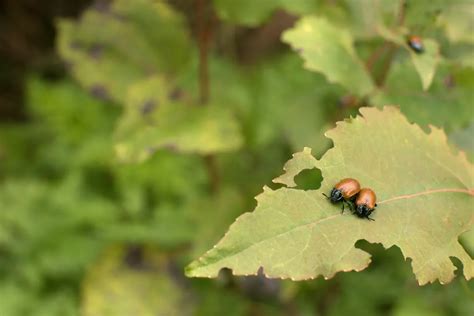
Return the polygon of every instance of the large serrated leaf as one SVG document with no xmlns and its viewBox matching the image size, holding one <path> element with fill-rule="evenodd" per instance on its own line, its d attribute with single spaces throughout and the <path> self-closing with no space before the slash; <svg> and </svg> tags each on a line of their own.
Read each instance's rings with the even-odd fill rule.
<svg viewBox="0 0 474 316">
<path fill-rule="evenodd" d="M 416 125 L 411 125 L 395 107 L 385 107 L 382 111 L 375 108 L 361 108 L 362 116 L 343 122 L 326 134 L 336 145 L 319 160 L 314 159 L 308 148 L 297 154 L 285 166 L 286 173 L 273 181 L 287 185 L 287 188 L 272 190 L 267 188 L 257 197 L 258 205 L 254 212 L 245 214 L 238 218 L 224 238 L 211 250 L 188 266 L 186 272 L 190 277 L 215 277 L 221 268 L 231 268 L 236 275 L 256 274 L 261 267 L 269 277 L 288 278 L 295 280 L 312 279 L 322 274 L 327 279 L 340 271 L 361 270 L 367 267 L 370 261 L 370 254 L 353 246 L 358 240 L 364 239 L 372 243 L 382 243 L 384 247 L 399 246 L 405 258 L 411 258 L 413 270 L 419 283 L 424 284 L 438 280 L 445 284 L 453 279 L 455 267 L 449 257 L 456 257 L 462 262 L 465 278 L 470 279 L 474 274 L 474 262 L 458 242 L 459 235 L 471 228 L 474 220 L 472 205 L 474 169 L 463 153 L 455 154 L 451 151 L 444 133 L 434 127 L 429 135 L 424 132 Z M 339 206 L 331 205 L 321 194 L 328 193 L 336 182 L 345 177 L 357 178 L 364 187 L 370 187 L 377 193 L 379 205 L 374 213 L 375 222 L 360 219 L 348 213 L 341 214 Z M 324 179 L 320 190 L 295 190 L 294 177 L 303 170 L 320 168 Z"/>
<path fill-rule="evenodd" d="M 340 84 L 350 91 L 360 95 L 365 95 L 372 91 L 374 87 L 370 77 L 356 53 L 351 35 L 347 30 L 339 28 L 333 25 L 325 18 L 309 16 L 300 19 L 294 27 L 283 34 L 283 41 L 291 45 L 302 57 L 305 61 L 305 66 L 307 69 L 323 73 L 328 79 L 331 82 Z"/>
</svg>

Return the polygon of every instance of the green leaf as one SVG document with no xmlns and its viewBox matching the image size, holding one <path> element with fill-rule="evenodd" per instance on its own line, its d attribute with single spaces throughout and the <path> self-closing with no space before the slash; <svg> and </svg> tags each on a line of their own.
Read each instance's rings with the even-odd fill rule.
<svg viewBox="0 0 474 316">
<path fill-rule="evenodd" d="M 166 272 L 166 261 L 155 252 L 147 249 L 139 250 L 133 250 L 120 247 L 112 247 L 102 257 L 90 270 L 83 283 L 83 316 L 101 315 L 105 316 L 136 315 L 187 315 L 192 306 L 189 302 L 183 306 L 184 292 Z"/>
<path fill-rule="evenodd" d="M 323 73 L 327 78 L 329 82 L 340 84 L 350 91 L 358 95 L 365 95 L 372 91 L 374 87 L 371 79 L 362 62 L 357 55 L 353 45 L 353 40 L 351 35 L 347 30 L 334 26 L 324 18 L 309 16 L 299 20 L 293 28 L 285 32 L 282 37 L 283 41 L 291 45 L 301 56 L 305 61 L 305 66 L 307 69 Z"/>
<path fill-rule="evenodd" d="M 385 84 L 385 88 L 372 97 L 371 103 L 378 106 L 382 106 L 386 104 L 399 104 L 402 111 L 409 119 L 425 128 L 429 125 L 433 125 L 443 128 L 448 132 L 455 130 L 467 125 L 472 119 L 472 101 L 474 97 L 474 93 L 472 88 L 474 75 L 474 69 L 466 68 L 451 67 L 445 64 L 440 65 L 439 69 L 429 90 L 425 92 L 421 91 L 421 86 L 419 81 L 417 80 L 415 72 L 407 60 L 400 62 L 394 62 Z"/>
<path fill-rule="evenodd" d="M 462 1 L 450 1 L 449 6 L 442 11 L 436 22 L 444 28 L 447 36 L 451 42 L 461 42 L 474 43 L 474 2 L 461 0 Z"/>
<path fill-rule="evenodd" d="M 104 7 L 93 7 L 85 12 L 78 22 L 66 19 L 60 20 L 58 24 L 59 34 L 57 46 L 60 54 L 67 61 L 74 76 L 88 89 L 93 93 L 101 97 L 107 97 L 119 102 L 124 100 L 129 85 L 150 75 L 158 73 L 174 74 L 187 66 L 192 50 L 183 19 L 162 1 L 140 0 L 133 1 L 117 0 Z"/>
<path fill-rule="evenodd" d="M 421 80 L 423 90 L 428 90 L 433 80 L 438 65 L 441 59 L 439 49 L 439 45 L 435 40 L 428 38 L 422 38 L 424 50 L 422 53 L 417 53 L 411 48 L 409 46 L 406 39 L 406 29 L 398 29 L 395 31 L 390 30 L 383 26 L 379 26 L 378 29 L 381 36 L 390 41 L 404 48 L 410 55 L 411 60 Z"/>
<path fill-rule="evenodd" d="M 168 89 L 165 80 L 160 77 L 152 77 L 131 87 L 127 99 L 127 108 L 118 126 L 116 138 L 117 138 L 116 151 L 119 159 L 123 161 L 142 161 L 148 158 L 156 151 L 162 149 L 170 149 L 185 153 L 196 153 L 205 154 L 236 150 L 243 144 L 239 125 L 231 110 L 223 105 L 216 105 L 198 106 L 180 99 L 172 94 L 172 89 Z"/>
<path fill-rule="evenodd" d="M 430 86 L 433 80 L 436 69 L 440 58 L 439 53 L 439 46 L 435 40 L 429 39 L 423 39 L 424 52 L 420 54 L 415 53 L 411 48 L 410 51 L 410 55 L 413 63 L 416 69 L 420 76 L 422 82 L 423 90 L 427 90 Z"/>
<path fill-rule="evenodd" d="M 395 107 L 385 107 L 382 111 L 375 108 L 361 108 L 362 116 L 338 123 L 337 127 L 326 134 L 336 144 L 319 161 L 312 157 L 308 148 L 297 155 L 285 165 L 286 173 L 274 181 L 285 184 L 289 187 L 273 190 L 265 187 L 263 193 L 257 197 L 258 204 L 255 211 L 239 217 L 222 240 L 211 250 L 187 267 L 186 274 L 191 277 L 215 277 L 221 268 L 231 268 L 236 275 L 256 274 L 261 267 L 268 277 L 289 278 L 296 280 L 312 279 L 320 275 L 328 278 L 340 271 L 361 270 L 367 267 L 370 261 L 370 254 L 353 246 L 358 240 L 364 239 L 372 243 L 381 243 L 386 248 L 398 245 L 405 257 L 412 259 L 412 268 L 419 283 L 424 284 L 438 280 L 445 284 L 453 279 L 455 267 L 449 257 L 457 257 L 463 264 L 464 276 L 469 280 L 474 274 L 474 262 L 458 242 L 459 235 L 470 229 L 473 223 L 472 203 L 474 170 L 463 154 L 454 154 L 447 145 L 445 133 L 433 127 L 431 134 L 425 134 L 418 126 L 410 124 Z M 341 214 L 339 205 L 331 205 L 321 193 L 328 193 L 336 182 L 345 177 L 357 178 L 364 187 L 371 187 L 378 195 L 378 206 L 373 215 L 375 222 L 364 220 L 347 213 Z M 293 177 L 303 169 L 320 168 L 324 179 L 319 190 L 295 190 Z"/>
<path fill-rule="evenodd" d="M 465 128 L 456 130 L 449 134 L 449 140 L 455 144 L 461 149 L 465 151 L 469 158 L 474 162 L 474 137 L 473 139 L 474 131 L 474 120 Z"/>
</svg>

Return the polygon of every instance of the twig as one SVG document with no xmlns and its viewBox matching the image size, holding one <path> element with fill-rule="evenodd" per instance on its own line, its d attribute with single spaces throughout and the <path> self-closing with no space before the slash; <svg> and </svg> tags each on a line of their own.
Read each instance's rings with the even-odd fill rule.
<svg viewBox="0 0 474 316">
<path fill-rule="evenodd" d="M 380 59 L 383 54 L 387 51 L 387 57 L 382 67 L 382 71 L 379 77 L 375 79 L 376 83 L 379 87 L 383 86 L 391 66 L 397 48 L 396 45 L 386 40 L 385 40 L 381 47 L 377 48 L 369 57 L 366 63 L 366 66 L 369 72 L 372 72 L 374 64 Z M 406 0 L 400 0 L 400 6 L 398 14 L 397 22 L 397 26 L 402 26 L 405 20 L 406 8 L 407 5 Z"/>
<path fill-rule="evenodd" d="M 199 52 L 199 99 L 201 105 L 205 105 L 209 100 L 210 90 L 209 80 L 208 61 L 208 55 L 209 47 L 211 36 L 211 26 L 209 21 L 208 12 L 209 11 L 208 6 L 207 0 L 196 0 L 195 5 L 196 3 L 197 37 Z"/>
<path fill-rule="evenodd" d="M 196 0 L 195 4 L 196 6 L 196 16 L 197 38 L 199 53 L 199 102 L 201 106 L 206 106 L 209 101 L 210 91 L 209 68 L 208 57 L 212 34 L 212 20 L 213 18 L 210 13 L 211 9 L 207 0 Z M 220 177 L 216 159 L 214 155 L 210 154 L 203 157 L 209 179 L 212 192 L 216 192 L 220 185 Z"/>
</svg>

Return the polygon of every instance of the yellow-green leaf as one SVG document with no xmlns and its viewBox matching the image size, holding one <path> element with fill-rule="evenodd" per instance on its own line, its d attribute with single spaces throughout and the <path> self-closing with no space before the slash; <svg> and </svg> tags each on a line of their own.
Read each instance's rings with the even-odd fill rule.
<svg viewBox="0 0 474 316">
<path fill-rule="evenodd" d="M 472 227 L 474 221 L 473 202 L 474 190 L 473 186 L 474 169 L 463 153 L 454 153 L 448 145 L 446 135 L 440 130 L 433 128 L 430 134 L 426 134 L 421 128 L 408 122 L 396 107 L 386 107 L 382 110 L 374 108 L 361 108 L 362 115 L 337 124 L 336 128 L 326 133 L 335 145 L 318 161 L 312 156 L 309 149 L 297 154 L 285 166 L 286 174 L 274 180 L 289 186 L 275 190 L 265 187 L 264 192 L 257 197 L 258 204 L 254 212 L 244 214 L 238 218 L 221 241 L 212 249 L 187 267 L 186 272 L 189 277 L 215 277 L 223 267 L 231 268 L 236 275 L 256 274 L 261 268 L 268 277 L 302 280 L 311 279 L 321 275 L 328 278 L 340 271 L 363 270 L 370 262 L 370 254 L 355 247 L 357 240 L 364 239 L 372 243 L 381 243 L 386 248 L 398 246 L 406 258 L 410 258 L 414 273 L 419 283 L 424 284 L 438 280 L 443 284 L 453 280 L 455 267 L 449 258 L 456 257 L 462 262 L 464 275 L 469 280 L 474 274 L 474 262 L 458 242 L 459 236 Z M 347 212 L 341 214 L 340 205 L 333 205 L 321 194 L 329 192 L 336 182 L 345 177 L 357 178 L 363 186 L 372 188 L 378 196 L 378 207 L 372 215 L 375 221 L 361 219 Z M 301 190 L 295 187 L 292 178 L 304 169 L 320 168 L 324 179 L 319 190 Z"/>
<path fill-rule="evenodd" d="M 430 86 L 433 80 L 440 57 L 439 54 L 439 46 L 435 40 L 429 39 L 423 39 L 424 53 L 417 53 L 410 49 L 410 55 L 413 63 L 417 71 L 420 76 L 422 82 L 423 90 L 427 90 Z"/>
<path fill-rule="evenodd" d="M 291 45 L 301 56 L 304 60 L 307 69 L 323 73 L 327 78 L 329 82 L 337 83 L 343 86 L 350 91 L 359 95 L 365 95 L 372 91 L 374 87 L 369 74 L 355 51 L 351 34 L 346 30 L 332 25 L 327 19 L 320 17 L 308 16 L 299 20 L 294 27 L 283 34 L 283 41 Z"/>
<path fill-rule="evenodd" d="M 122 316 L 139 315 L 143 316 L 166 315 L 187 315 L 192 307 L 190 304 L 182 305 L 185 293 L 167 273 L 165 260 L 153 251 L 121 247 L 111 247 L 90 270 L 87 274 L 82 287 L 83 291 L 82 315 L 87 316 Z"/>
</svg>

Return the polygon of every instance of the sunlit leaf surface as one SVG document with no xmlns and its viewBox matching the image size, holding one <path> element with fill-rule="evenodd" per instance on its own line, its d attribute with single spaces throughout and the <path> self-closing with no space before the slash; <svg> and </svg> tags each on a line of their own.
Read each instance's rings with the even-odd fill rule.
<svg viewBox="0 0 474 316">
<path fill-rule="evenodd" d="M 395 107 L 386 107 L 382 110 L 371 108 L 361 108 L 362 115 L 341 123 L 326 135 L 334 141 L 335 147 L 331 149 L 319 161 L 312 157 L 308 148 L 294 156 L 285 166 L 286 174 L 274 180 L 288 187 L 271 191 L 268 187 L 257 197 L 258 205 L 254 212 L 244 214 L 232 225 L 224 238 L 211 250 L 188 266 L 186 275 L 197 277 L 215 277 L 221 268 L 231 268 L 236 275 L 256 274 L 261 267 L 267 276 L 297 280 L 312 279 L 322 274 L 327 279 L 339 271 L 362 270 L 370 264 L 370 254 L 353 246 L 361 238 L 373 243 L 382 243 L 385 247 L 398 246 L 406 258 L 410 258 L 414 274 L 421 285 L 438 280 L 445 284 L 453 279 L 455 267 L 449 257 L 456 257 L 462 262 L 465 278 L 470 279 L 474 274 L 474 262 L 458 242 L 459 235 L 470 229 L 474 221 L 473 202 L 473 168 L 464 155 L 451 152 L 446 137 L 442 130 L 434 129 L 428 135 L 417 126 L 410 124 Z M 378 206 L 373 215 L 375 221 L 360 219 L 348 213 L 341 214 L 339 206 L 331 205 L 321 193 L 328 193 L 336 182 L 345 177 L 357 178 L 364 187 L 371 187 L 378 195 Z M 295 190 L 294 176 L 303 170 L 313 168 L 321 169 L 324 180 L 319 190 Z"/>
</svg>

